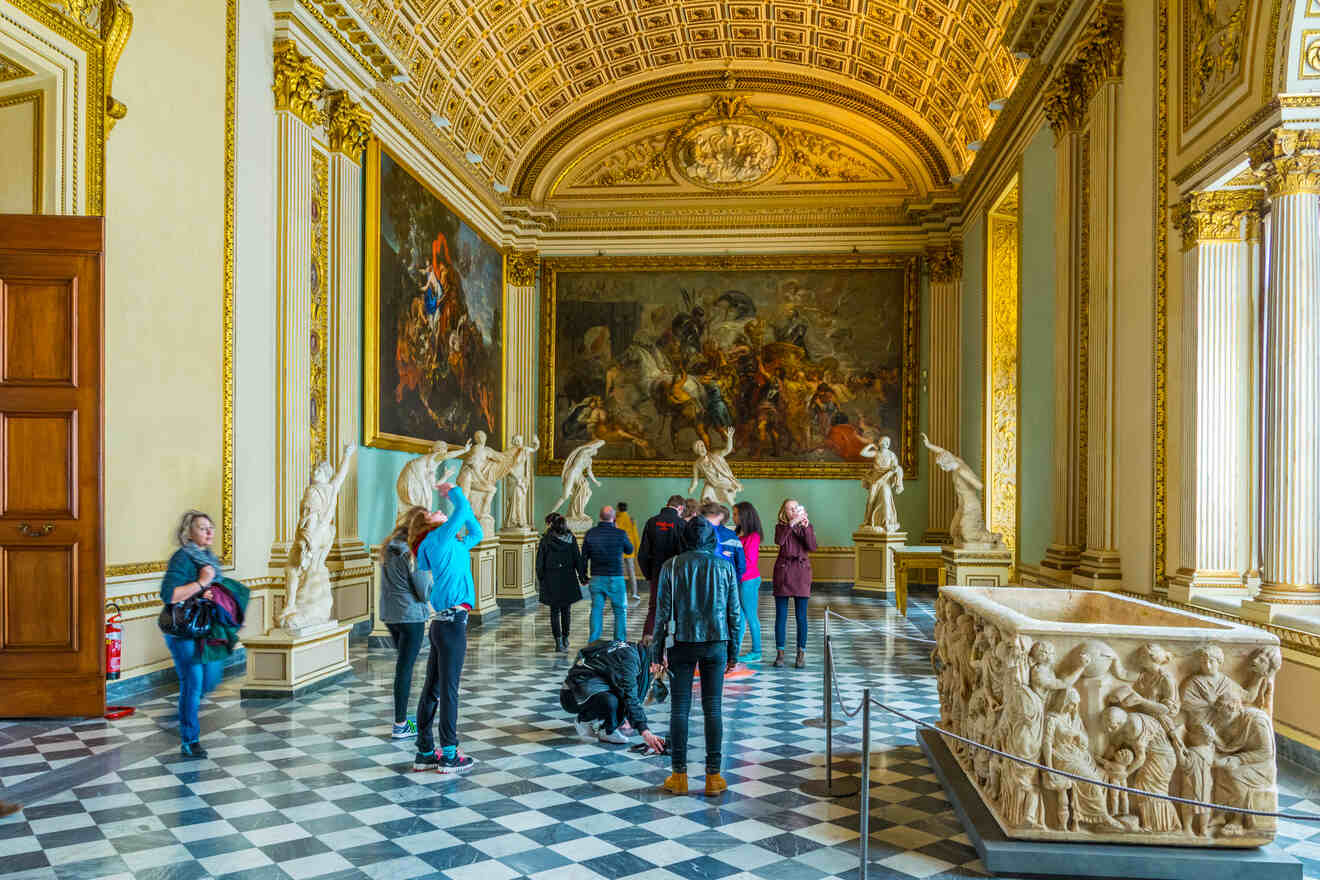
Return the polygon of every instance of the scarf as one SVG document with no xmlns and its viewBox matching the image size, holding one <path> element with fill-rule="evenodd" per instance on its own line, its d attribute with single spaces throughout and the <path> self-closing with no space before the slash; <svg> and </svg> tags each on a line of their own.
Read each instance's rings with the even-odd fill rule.
<svg viewBox="0 0 1320 880">
<path fill-rule="evenodd" d="M 201 547 L 190 540 L 181 547 L 184 552 L 197 566 L 199 571 L 203 566 L 210 565 L 214 570 L 215 581 L 218 582 L 222 574 L 222 564 L 210 549 Z"/>
</svg>

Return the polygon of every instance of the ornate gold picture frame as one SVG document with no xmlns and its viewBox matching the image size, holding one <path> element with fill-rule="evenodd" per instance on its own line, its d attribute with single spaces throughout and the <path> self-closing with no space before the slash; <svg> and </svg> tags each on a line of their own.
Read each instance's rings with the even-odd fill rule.
<svg viewBox="0 0 1320 880">
<path fill-rule="evenodd" d="M 729 458 L 738 476 L 752 478 L 858 478 L 870 464 L 857 453 L 867 443 L 888 435 L 910 477 L 915 476 L 919 335 L 918 255 L 770 255 L 766 256 L 560 258 L 543 262 L 542 287 L 539 432 L 543 442 L 537 472 L 558 475 L 570 450 L 594 438 L 606 441 L 593 466 L 599 476 L 678 477 L 691 474 L 696 439 L 719 452 L 732 430 L 735 450 Z"/>
</svg>

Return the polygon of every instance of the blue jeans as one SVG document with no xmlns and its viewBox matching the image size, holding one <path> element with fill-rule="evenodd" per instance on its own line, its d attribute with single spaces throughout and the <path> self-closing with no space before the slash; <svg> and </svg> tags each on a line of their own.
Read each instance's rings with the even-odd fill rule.
<svg viewBox="0 0 1320 880">
<path fill-rule="evenodd" d="M 625 577 L 621 576 L 595 576 L 590 580 L 589 589 L 591 596 L 590 629 L 588 643 L 593 642 L 600 638 L 602 632 L 604 601 L 609 598 L 615 618 L 614 639 L 618 641 L 625 641 L 627 636 L 626 627 L 627 599 Z"/>
<path fill-rule="evenodd" d="M 171 652 L 179 682 L 178 712 L 180 735 L 184 743 L 193 743 L 199 741 L 200 727 L 198 715 L 201 699 L 218 685 L 222 677 L 223 661 L 200 662 L 200 646 L 197 640 L 164 635 L 164 639 Z"/>
<path fill-rule="evenodd" d="M 784 650 L 786 642 L 787 608 L 789 599 L 793 598 L 797 630 L 797 650 L 805 650 L 807 642 L 807 619 L 808 597 L 785 597 L 775 596 L 776 611 L 775 626 L 776 646 L 777 650 Z"/>
<path fill-rule="evenodd" d="M 672 770 L 677 773 L 686 773 L 689 718 L 692 700 L 692 687 L 695 667 L 700 667 L 700 683 L 706 745 L 706 774 L 719 773 L 721 768 L 722 726 L 722 694 L 729 647 L 726 641 L 703 643 L 676 643 L 668 651 L 671 691 L 670 745 Z"/>
<path fill-rule="evenodd" d="M 740 582 L 740 602 L 744 618 L 751 635 L 751 654 L 760 655 L 762 651 L 761 634 L 761 627 L 758 615 L 758 598 L 762 580 L 759 576 Z"/>
</svg>

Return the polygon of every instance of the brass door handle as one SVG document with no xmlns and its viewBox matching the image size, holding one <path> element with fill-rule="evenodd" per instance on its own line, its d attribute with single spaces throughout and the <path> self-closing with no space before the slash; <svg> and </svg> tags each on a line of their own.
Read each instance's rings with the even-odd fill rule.
<svg viewBox="0 0 1320 880">
<path fill-rule="evenodd" d="M 23 522 L 17 528 L 20 533 L 25 536 L 34 538 L 45 537 L 55 530 L 55 526 L 53 523 L 48 522 L 39 528 L 33 528 L 28 522 Z"/>
</svg>

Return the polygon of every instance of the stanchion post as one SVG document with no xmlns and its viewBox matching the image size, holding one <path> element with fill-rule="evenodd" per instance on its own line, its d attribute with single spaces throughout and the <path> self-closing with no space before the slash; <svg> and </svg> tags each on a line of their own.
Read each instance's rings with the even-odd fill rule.
<svg viewBox="0 0 1320 880">
<path fill-rule="evenodd" d="M 822 785 L 822 780 L 809 780 L 800 787 L 803 792 L 816 797 L 847 797 L 858 791 L 856 780 L 849 778 L 839 780 L 837 784 L 833 778 L 832 730 L 834 726 L 832 710 L 833 694 L 832 688 L 833 674 L 833 663 L 831 638 L 827 633 L 824 638 L 824 691 L 823 724 L 825 731 L 825 778 Z"/>
<path fill-rule="evenodd" d="M 830 610 L 827 606 L 823 621 L 823 627 L 822 650 L 824 659 L 825 677 L 823 684 L 823 710 L 821 718 L 808 718 L 803 722 L 804 726 L 817 727 L 842 726 L 844 721 L 832 719 L 832 714 L 828 708 L 831 695 L 832 657 L 830 651 L 831 640 L 830 629 Z"/>
<path fill-rule="evenodd" d="M 867 880 L 869 867 L 869 794 L 870 788 L 871 702 L 870 689 L 863 689 L 862 721 L 861 770 L 861 787 L 859 795 L 859 809 L 860 863 L 859 880 Z"/>
</svg>

